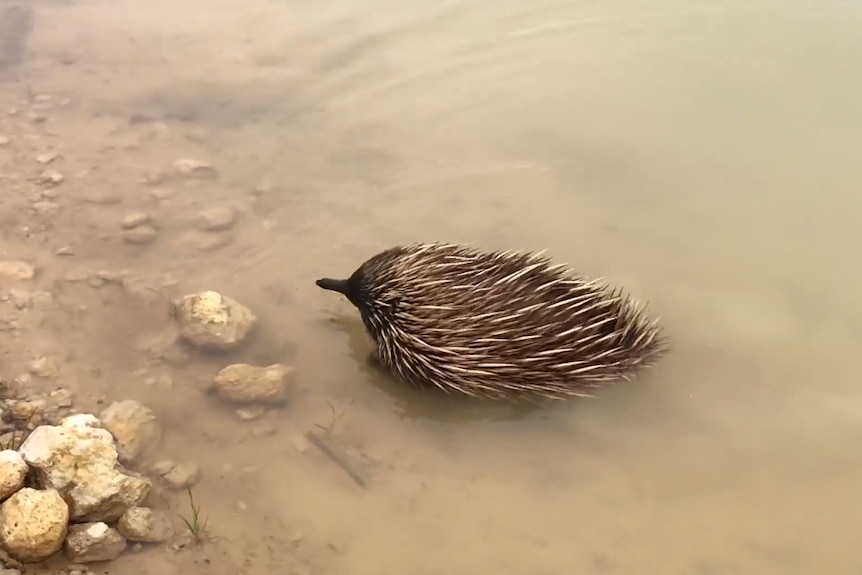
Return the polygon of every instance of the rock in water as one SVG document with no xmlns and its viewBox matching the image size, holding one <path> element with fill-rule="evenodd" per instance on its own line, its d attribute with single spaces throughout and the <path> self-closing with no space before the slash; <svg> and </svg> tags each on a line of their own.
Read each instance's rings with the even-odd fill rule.
<svg viewBox="0 0 862 575">
<path fill-rule="evenodd" d="M 257 324 L 257 317 L 247 308 L 233 299 L 213 291 L 205 291 L 197 294 L 185 295 L 176 308 L 176 316 L 180 326 L 180 333 L 186 340 L 199 347 L 227 350 L 237 347 Z"/>
<path fill-rule="evenodd" d="M 126 464 L 130 464 L 151 453 L 158 445 L 162 437 L 162 429 L 155 416 L 150 409 L 133 400 L 127 400 L 112 403 L 101 414 L 100 418 L 104 426 L 114 437 L 117 443 L 120 461 Z"/>
<path fill-rule="evenodd" d="M 272 404 L 282 403 L 285 399 L 289 383 L 294 370 L 286 365 L 276 364 L 265 367 L 259 367 L 246 364 L 233 364 L 222 369 L 215 378 L 215 383 L 218 394 L 225 399 L 239 403 L 251 403 L 258 402 Z"/>
<path fill-rule="evenodd" d="M 172 538 L 175 533 L 170 519 L 166 513 L 143 507 L 132 507 L 126 511 L 119 521 L 117 529 L 125 538 L 131 541 L 153 543 L 158 543 L 166 541 Z"/>
<path fill-rule="evenodd" d="M 127 547 L 127 543 L 125 539 L 117 530 L 110 527 L 104 522 L 87 523 L 72 525 L 69 530 L 65 543 L 66 554 L 70 561 L 77 563 L 85 563 L 109 561 L 117 559 Z"/>
<path fill-rule="evenodd" d="M 14 494 L 0 506 L 0 542 L 5 550 L 18 561 L 30 563 L 43 561 L 61 549 L 67 530 L 69 518 L 69 510 L 67 504 L 56 490 L 38 490 L 30 488 L 24 488 Z"/>
</svg>

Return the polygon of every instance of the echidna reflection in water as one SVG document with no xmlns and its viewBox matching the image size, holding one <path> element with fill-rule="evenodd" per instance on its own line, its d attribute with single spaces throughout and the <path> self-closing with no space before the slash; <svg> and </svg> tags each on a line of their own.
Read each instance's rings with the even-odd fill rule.
<svg viewBox="0 0 862 575">
<path fill-rule="evenodd" d="M 340 292 L 358 309 L 365 327 L 374 340 L 381 363 L 401 379 L 422 389 L 433 385 L 445 391 L 492 399 L 561 399 L 574 396 L 591 396 L 595 389 L 618 380 L 630 380 L 639 369 L 652 366 L 668 347 L 657 321 L 646 318 L 645 308 L 617 289 L 579 277 L 562 265 L 552 265 L 549 259 L 536 253 L 488 252 L 452 244 L 430 243 L 391 248 L 368 259 L 347 280 L 321 279 L 315 283 L 323 289 Z"/>
</svg>

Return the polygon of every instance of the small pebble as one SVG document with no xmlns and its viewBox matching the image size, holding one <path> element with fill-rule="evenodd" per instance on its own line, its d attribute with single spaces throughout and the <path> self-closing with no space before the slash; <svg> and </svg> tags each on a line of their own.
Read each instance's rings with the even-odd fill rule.
<svg viewBox="0 0 862 575">
<path fill-rule="evenodd" d="M 55 170 L 46 170 L 40 175 L 39 179 L 40 183 L 46 184 L 50 184 L 54 185 L 59 184 L 65 180 L 64 176 L 60 173 Z"/>
<path fill-rule="evenodd" d="M 123 233 L 123 238 L 125 242 L 139 245 L 148 244 L 155 240 L 158 232 L 153 228 L 147 225 L 143 225 L 134 228 L 125 230 Z"/>
<path fill-rule="evenodd" d="M 51 359 L 44 357 L 39 357 L 31 361 L 28 368 L 31 374 L 44 378 L 55 376 L 59 370 L 58 366 Z"/>
<path fill-rule="evenodd" d="M 121 283 L 124 278 L 128 277 L 130 272 L 126 270 L 123 270 L 119 272 L 115 272 L 106 270 L 98 270 L 95 275 L 106 282 L 115 283 Z"/>
<path fill-rule="evenodd" d="M 19 261 L 0 261 L 0 275 L 11 279 L 22 280 L 26 280 L 33 279 L 35 272 L 34 266 L 25 262 Z"/>
<path fill-rule="evenodd" d="M 309 441 L 305 437 L 301 435 L 297 435 L 292 438 L 292 442 L 296 450 L 300 453 L 305 453 L 309 449 L 310 445 Z"/>
<path fill-rule="evenodd" d="M 40 214 L 49 214 L 57 211 L 61 209 L 61 205 L 55 202 L 45 201 L 38 201 L 33 204 L 33 207 L 36 212 Z"/>
<path fill-rule="evenodd" d="M 47 164 L 51 162 L 56 159 L 60 155 L 56 152 L 49 152 L 41 154 L 36 157 L 36 161 L 41 164 Z"/>
<path fill-rule="evenodd" d="M 180 159 L 175 162 L 173 166 L 174 172 L 181 177 L 194 178 L 215 178 L 219 173 L 209 163 L 192 159 Z"/>
<path fill-rule="evenodd" d="M 150 190 L 149 194 L 153 199 L 158 200 L 166 200 L 174 195 L 174 190 L 158 187 Z"/>
<path fill-rule="evenodd" d="M 198 228 L 204 231 L 219 231 L 228 229 L 233 226 L 236 218 L 236 212 L 234 208 L 227 206 L 215 206 L 202 211 L 199 215 L 196 223 Z"/>
<path fill-rule="evenodd" d="M 145 507 L 130 507 L 119 520 L 117 528 L 120 533 L 130 541 L 135 542 L 159 543 L 171 539 L 175 533 L 169 515 L 163 511 L 155 510 Z"/>
<path fill-rule="evenodd" d="M 266 411 L 264 407 L 260 406 L 254 406 L 256 407 L 240 408 L 235 411 L 239 419 L 244 421 L 248 421 L 256 419 L 263 415 Z"/>
<path fill-rule="evenodd" d="M 61 388 L 51 392 L 50 396 L 55 403 L 59 407 L 67 408 L 72 406 L 73 402 L 73 396 L 71 391 L 65 388 Z"/>
<path fill-rule="evenodd" d="M 185 489 L 194 485 L 199 480 L 201 473 L 199 466 L 193 463 L 178 464 L 172 461 L 162 461 L 153 465 L 151 469 L 153 474 L 161 477 L 170 489 L 177 490 Z"/>
<path fill-rule="evenodd" d="M 121 227 L 126 230 L 129 230 L 140 226 L 149 222 L 150 220 L 150 215 L 145 212 L 134 212 L 125 216 L 121 223 Z"/>
</svg>

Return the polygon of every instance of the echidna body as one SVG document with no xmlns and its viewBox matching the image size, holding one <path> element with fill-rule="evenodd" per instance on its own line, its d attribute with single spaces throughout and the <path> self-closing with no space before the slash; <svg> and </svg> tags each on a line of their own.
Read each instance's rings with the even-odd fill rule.
<svg viewBox="0 0 862 575">
<path fill-rule="evenodd" d="M 560 399 L 572 396 L 591 396 L 593 389 L 621 379 L 631 379 L 640 368 L 651 366 L 668 348 L 656 320 L 647 320 L 644 308 L 619 291 L 596 281 L 588 281 L 537 253 L 487 252 L 453 244 L 431 243 L 392 248 L 367 259 L 347 280 L 319 279 L 317 286 L 344 294 L 359 310 L 365 327 L 377 345 L 377 354 L 384 366 L 409 383 L 419 387 L 435 386 L 445 391 L 496 399 Z"/>
</svg>

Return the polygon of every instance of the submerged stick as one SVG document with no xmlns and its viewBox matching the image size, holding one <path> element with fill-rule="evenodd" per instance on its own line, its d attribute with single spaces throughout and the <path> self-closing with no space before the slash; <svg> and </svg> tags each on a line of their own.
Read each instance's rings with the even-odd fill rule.
<svg viewBox="0 0 862 575">
<path fill-rule="evenodd" d="M 333 462 L 352 478 L 359 486 L 365 488 L 366 484 L 363 478 L 359 476 L 341 456 L 333 451 L 331 447 L 321 438 L 309 430 L 305 435 L 308 440 Z"/>
</svg>

